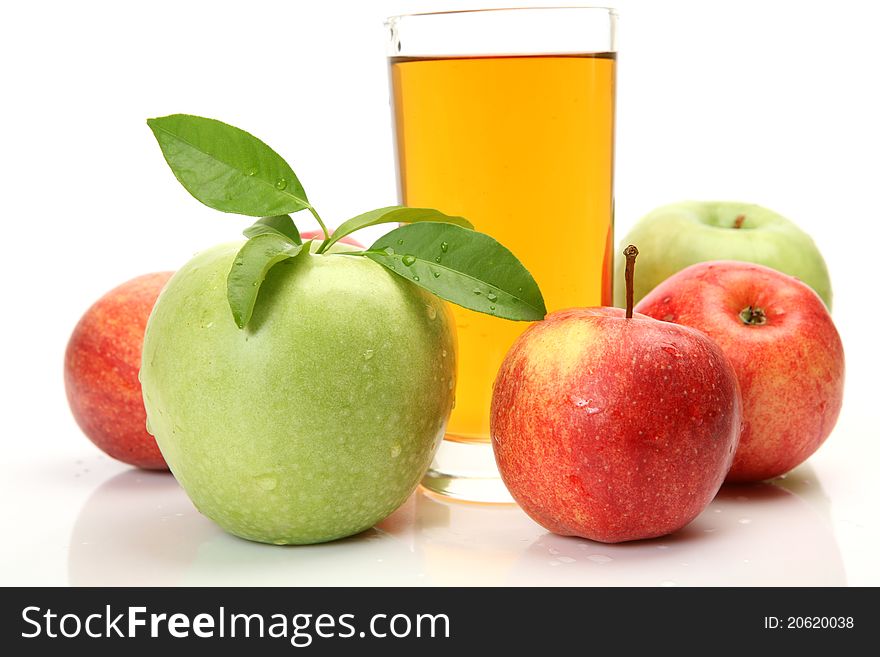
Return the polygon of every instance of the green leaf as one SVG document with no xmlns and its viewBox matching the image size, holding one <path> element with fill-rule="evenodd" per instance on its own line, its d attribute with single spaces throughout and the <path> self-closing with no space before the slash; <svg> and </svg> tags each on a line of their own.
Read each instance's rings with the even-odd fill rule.
<svg viewBox="0 0 880 657">
<path fill-rule="evenodd" d="M 270 216 L 291 213 L 310 207 L 303 188 L 290 166 L 266 144 L 249 133 L 219 121 L 185 114 L 177 114 L 148 120 L 148 124 L 157 140 L 165 158 L 178 180 L 197 200 L 214 209 L 251 216 Z"/>
<path fill-rule="evenodd" d="M 370 211 L 352 218 L 342 223 L 333 233 L 330 239 L 322 247 L 320 251 L 323 252 L 343 237 L 363 228 L 386 223 L 401 223 L 412 224 L 422 222 L 443 222 L 473 229 L 472 223 L 462 217 L 446 215 L 438 210 L 419 208 L 410 208 L 402 206 L 391 206 Z"/>
<path fill-rule="evenodd" d="M 515 256 L 505 247 L 488 235 L 447 223 L 413 223 L 393 230 L 375 242 L 364 255 L 440 297 L 469 309 L 513 320 L 531 321 L 542 319 L 546 313 L 543 297 L 535 280 Z"/>
<path fill-rule="evenodd" d="M 303 245 L 292 244 L 287 236 L 270 233 L 265 233 L 248 240 L 239 251 L 227 278 L 227 297 L 236 325 L 243 329 L 250 321 L 261 285 L 269 271 L 274 265 L 286 259 L 294 257 L 302 251 Z"/>
<path fill-rule="evenodd" d="M 279 215 L 275 216 L 262 218 L 242 232 L 246 237 L 251 238 L 264 234 L 275 234 L 288 238 L 293 244 L 302 244 L 301 236 L 292 218 L 288 215 Z"/>
</svg>

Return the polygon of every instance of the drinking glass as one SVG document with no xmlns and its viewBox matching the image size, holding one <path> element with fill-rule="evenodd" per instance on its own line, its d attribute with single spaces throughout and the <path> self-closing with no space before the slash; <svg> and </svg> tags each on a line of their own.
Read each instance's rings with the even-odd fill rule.
<svg viewBox="0 0 880 657">
<path fill-rule="evenodd" d="M 469 219 L 479 231 L 489 234 L 513 251 L 537 280 L 549 311 L 578 306 L 611 305 L 613 218 L 613 162 L 616 62 L 616 13 L 608 8 L 535 8 L 465 11 L 397 16 L 387 20 L 399 197 L 402 205 L 433 208 Z M 453 306 L 458 338 L 458 368 L 455 406 L 444 439 L 422 484 L 432 492 L 469 501 L 511 502 L 499 477 L 491 447 L 489 420 L 493 381 L 506 352 L 529 323 L 508 321 Z"/>
</svg>

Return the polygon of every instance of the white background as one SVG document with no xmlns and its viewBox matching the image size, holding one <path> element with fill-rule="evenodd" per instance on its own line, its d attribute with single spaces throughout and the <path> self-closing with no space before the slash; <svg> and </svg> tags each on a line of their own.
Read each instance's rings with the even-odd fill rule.
<svg viewBox="0 0 880 657">
<path fill-rule="evenodd" d="M 134 275 L 178 267 L 200 248 L 235 237 L 249 220 L 212 211 L 196 203 L 172 177 L 144 121 L 147 117 L 184 112 L 220 118 L 262 137 L 291 163 L 321 214 L 334 224 L 356 213 L 396 202 L 385 55 L 384 16 L 405 12 L 509 5 L 505 2 L 332 1 L 312 2 L 5 2 L 0 13 L 2 237 L 0 368 L 5 473 L 0 484 L 5 536 L 0 549 L 0 584 L 114 583 L 658 583 L 880 583 L 877 462 L 880 418 L 876 401 L 878 311 L 873 249 L 880 248 L 877 195 L 880 146 L 876 2 L 660 2 L 620 0 L 616 197 L 618 240 L 635 220 L 657 205 L 681 199 L 735 199 L 764 204 L 795 220 L 815 238 L 829 263 L 835 294 L 834 315 L 847 352 L 848 377 L 843 415 L 828 444 L 784 485 L 720 498 L 695 526 L 724 533 L 710 545 L 678 537 L 662 561 L 663 543 L 613 549 L 551 537 L 516 510 L 449 507 L 418 497 L 367 538 L 299 551 L 264 548 L 226 537 L 194 512 L 169 479 L 143 476 L 105 458 L 80 434 L 67 409 L 60 372 L 66 339 L 81 313 L 102 293 Z M 552 243 L 553 225 L 535 226 L 535 239 Z M 709 512 L 732 520 L 714 526 Z"/>
</svg>

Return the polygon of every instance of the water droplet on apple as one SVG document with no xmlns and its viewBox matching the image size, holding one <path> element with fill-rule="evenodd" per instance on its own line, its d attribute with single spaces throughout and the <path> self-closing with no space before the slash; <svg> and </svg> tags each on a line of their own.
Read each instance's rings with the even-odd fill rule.
<svg viewBox="0 0 880 657">
<path fill-rule="evenodd" d="M 442 252 L 444 253 L 448 252 L 449 247 L 448 243 L 444 241 L 444 242 L 441 243 L 440 247 Z"/>
<path fill-rule="evenodd" d="M 275 186 L 278 190 L 282 190 L 286 189 L 288 184 L 286 179 L 284 178 L 280 178 L 276 181 Z"/>
<path fill-rule="evenodd" d="M 599 413 L 603 410 L 593 405 L 593 399 L 585 399 L 573 394 L 569 396 L 569 400 L 578 408 L 583 409 L 586 414 L 591 415 Z"/>
<path fill-rule="evenodd" d="M 753 521 L 750 518 L 744 517 L 737 520 L 741 524 L 749 524 Z"/>
<path fill-rule="evenodd" d="M 671 301 L 671 297 L 669 296 L 667 296 L 663 298 L 662 301 L 663 304 L 667 304 Z"/>
<path fill-rule="evenodd" d="M 374 354 L 374 350 L 370 349 L 368 349 L 363 352 L 363 357 L 365 360 L 369 360 L 373 358 Z"/>
<path fill-rule="evenodd" d="M 402 259 L 402 263 L 406 266 L 408 267 L 414 264 L 416 260 L 415 256 L 409 255 L 404 255 Z"/>
<path fill-rule="evenodd" d="M 256 482 L 258 486 L 262 489 L 266 491 L 270 491 L 275 489 L 277 485 L 277 481 L 273 476 L 269 475 L 264 475 L 256 478 Z"/>
<path fill-rule="evenodd" d="M 682 354 L 679 351 L 674 345 L 668 344 L 662 344 L 661 349 L 665 352 L 671 355 L 676 358 L 681 358 Z"/>
<path fill-rule="evenodd" d="M 396 444 L 392 446 L 391 451 L 391 456 L 392 458 L 396 458 L 400 455 L 401 451 L 401 447 Z"/>
</svg>

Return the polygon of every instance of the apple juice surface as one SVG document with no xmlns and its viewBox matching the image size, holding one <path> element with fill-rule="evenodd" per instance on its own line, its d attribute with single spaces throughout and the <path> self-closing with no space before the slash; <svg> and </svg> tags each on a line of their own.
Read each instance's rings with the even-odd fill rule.
<svg viewBox="0 0 880 657">
<path fill-rule="evenodd" d="M 449 58 L 391 58 L 399 189 L 402 202 L 410 207 L 433 207 L 452 215 L 461 215 L 512 250 L 538 281 L 549 311 L 576 306 L 611 305 L 613 204 L 612 197 L 615 55 L 606 54 Z M 458 332 L 459 364 L 455 405 L 445 438 L 460 441 L 484 441 L 489 439 L 489 412 L 493 381 L 507 350 L 529 323 L 508 321 L 452 306 Z"/>
</svg>

